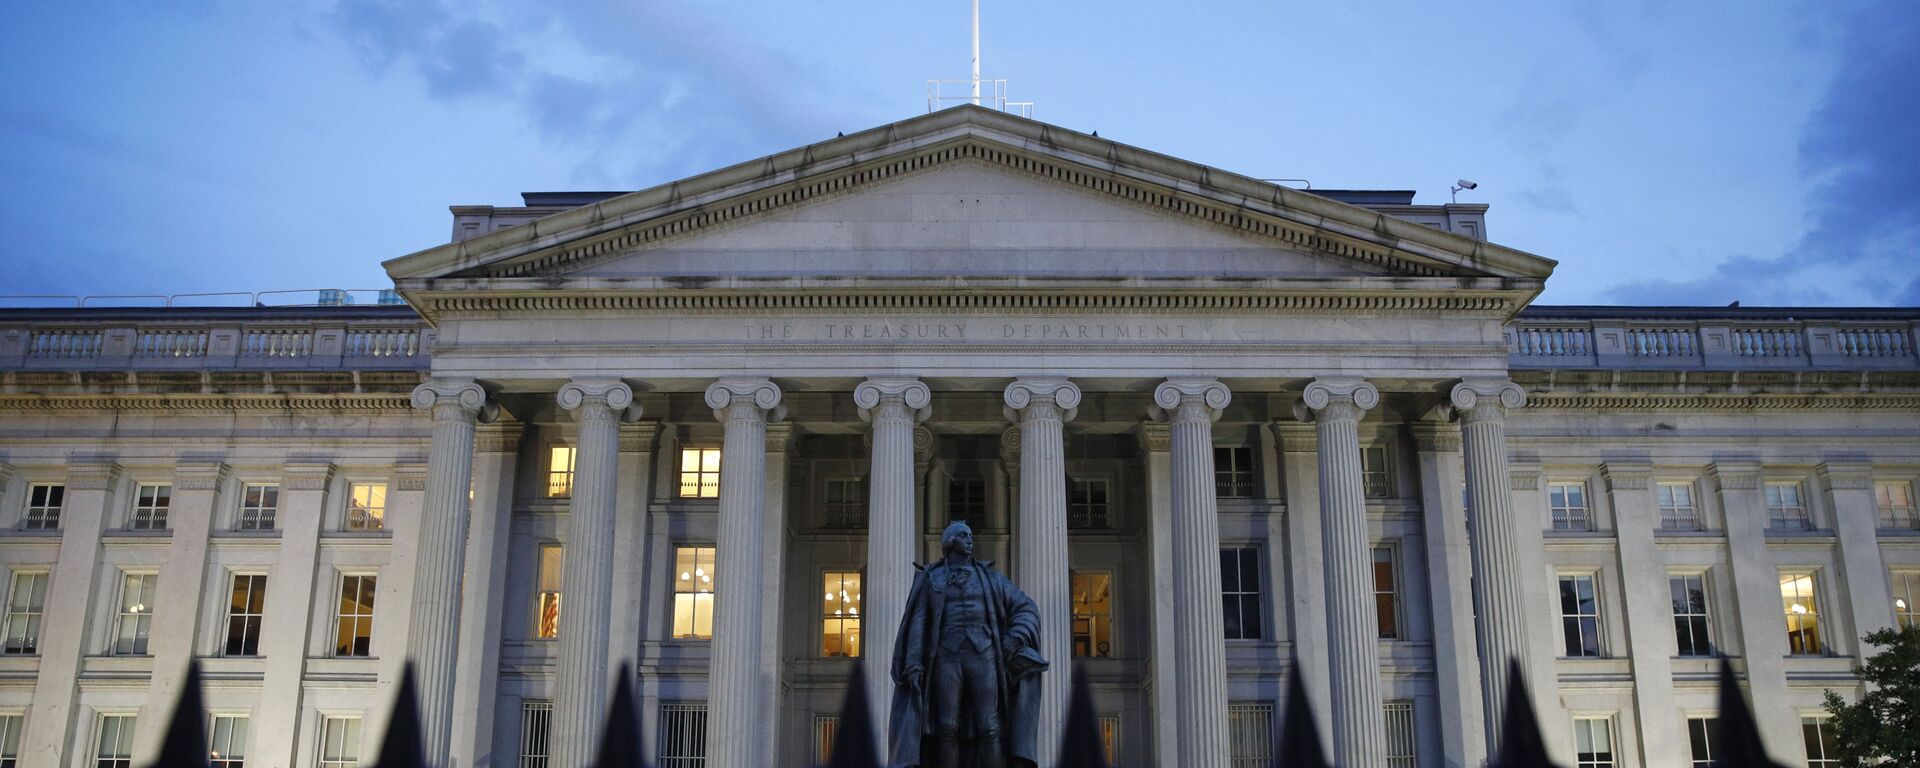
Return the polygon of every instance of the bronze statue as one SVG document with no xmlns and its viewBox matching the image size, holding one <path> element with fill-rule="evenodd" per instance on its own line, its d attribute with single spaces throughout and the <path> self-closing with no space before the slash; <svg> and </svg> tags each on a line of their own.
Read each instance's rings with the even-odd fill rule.
<svg viewBox="0 0 1920 768">
<path fill-rule="evenodd" d="M 1035 649 L 1039 639 L 1039 616 L 1033 601 L 987 562 L 973 560 L 973 534 L 966 522 L 953 522 L 942 535 L 943 559 L 917 573 L 895 642 L 891 674 L 896 686 L 890 721 L 891 750 L 888 763 L 892 768 L 996 768 L 1037 765 L 1036 733 L 1041 674 L 1049 664 Z"/>
</svg>

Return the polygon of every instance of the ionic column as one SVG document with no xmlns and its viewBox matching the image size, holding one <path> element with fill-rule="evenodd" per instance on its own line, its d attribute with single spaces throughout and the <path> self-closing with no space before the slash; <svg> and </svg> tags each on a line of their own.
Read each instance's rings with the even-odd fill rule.
<svg viewBox="0 0 1920 768">
<path fill-rule="evenodd" d="M 410 609 L 407 658 L 413 665 L 418 685 L 422 751 L 431 764 L 442 764 L 449 753 L 458 643 L 462 575 L 469 522 L 469 501 L 476 426 L 480 420 L 491 421 L 497 410 L 482 387 L 471 379 L 434 378 L 416 388 L 411 395 L 414 408 L 430 411 L 433 425 L 415 565 L 414 588 Z"/>
<path fill-rule="evenodd" d="M 714 768 L 756 768 L 764 764 L 758 739 L 729 737 L 738 734 L 758 734 L 763 702 L 770 698 L 772 681 L 763 679 L 760 655 L 763 579 L 762 542 L 764 535 L 767 421 L 781 418 L 781 391 L 765 378 L 723 378 L 707 388 L 704 399 L 724 425 L 715 566 L 715 610 L 708 691 L 709 724 L 709 758 Z"/>
<path fill-rule="evenodd" d="M 616 378 L 575 379 L 559 389 L 556 399 L 561 407 L 573 413 L 579 423 L 562 590 L 565 601 L 560 614 L 557 680 L 551 738 L 556 768 L 585 767 L 597 747 L 608 694 L 607 662 L 610 624 L 619 433 L 621 417 L 632 411 L 632 389 Z"/>
<path fill-rule="evenodd" d="M 872 642 L 864 642 L 860 652 L 866 658 L 868 701 L 883 712 L 892 700 L 892 635 L 900 622 L 914 576 L 913 561 L 915 550 L 915 424 L 925 418 L 930 401 L 929 387 L 916 379 L 901 377 L 873 378 L 855 387 L 854 400 L 863 419 L 871 422 L 867 566 L 863 587 L 863 637 Z M 883 728 L 878 754 L 889 754 Z"/>
<path fill-rule="evenodd" d="M 1045 758 L 1057 755 L 1070 692 L 1071 658 L 1071 588 L 1068 555 L 1067 512 L 1064 460 L 1064 423 L 1074 417 L 1082 392 L 1066 378 L 1022 379 L 1010 383 L 1004 393 L 1007 417 L 1019 424 L 1020 485 L 1018 550 L 1020 586 L 1034 601 L 1040 617 L 1040 654 L 1052 664 L 1041 676 L 1041 694 L 1037 728 L 1037 754 Z"/>
<path fill-rule="evenodd" d="M 1375 386 L 1358 379 L 1319 379 L 1306 387 L 1297 416 L 1316 421 L 1324 560 L 1327 574 L 1327 605 L 1334 763 L 1343 768 L 1368 768 L 1385 764 L 1386 750 L 1378 655 L 1378 615 L 1373 599 L 1371 540 L 1366 510 L 1357 424 L 1364 411 L 1377 405 L 1380 397 Z"/>
<path fill-rule="evenodd" d="M 1178 765 L 1226 768 L 1231 759 L 1227 722 L 1227 700 L 1223 614 L 1218 610 L 1221 585 L 1217 498 L 1214 471 L 1212 424 L 1230 401 L 1230 391 L 1217 380 L 1205 378 L 1170 378 L 1155 390 L 1155 404 L 1166 412 L 1171 434 L 1170 462 L 1172 570 L 1175 607 L 1174 660 L 1178 698 Z"/>
<path fill-rule="evenodd" d="M 1519 660 L 1521 669 L 1531 669 L 1527 629 L 1528 612 L 1523 593 L 1523 579 L 1527 578 L 1519 543 L 1521 534 L 1536 535 L 1540 522 L 1520 519 L 1514 510 L 1504 428 L 1505 410 L 1525 405 L 1525 393 L 1509 380 L 1466 380 L 1452 388 L 1450 400 L 1461 423 L 1469 509 L 1475 613 L 1478 619 L 1482 690 L 1489 754 L 1496 750 L 1501 738 L 1511 660 Z M 1548 681 L 1534 681 L 1536 687 Z"/>
</svg>

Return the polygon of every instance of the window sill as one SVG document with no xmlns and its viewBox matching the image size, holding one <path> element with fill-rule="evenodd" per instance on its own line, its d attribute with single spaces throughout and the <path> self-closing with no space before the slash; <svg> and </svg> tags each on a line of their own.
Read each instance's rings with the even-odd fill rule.
<svg viewBox="0 0 1920 768">
<path fill-rule="evenodd" d="M 1920 538 L 1920 529 L 1910 528 L 1878 528 L 1877 531 L 1878 536 L 1893 538 Z"/>
<path fill-rule="evenodd" d="M 242 530 L 235 529 L 216 532 L 213 537 L 220 538 L 264 539 L 271 538 L 277 539 L 281 535 L 279 529 L 259 530 Z"/>
<path fill-rule="evenodd" d="M 62 534 L 62 530 L 57 528 L 51 529 L 37 529 L 17 528 L 6 532 L 8 535 L 32 538 L 59 538 Z"/>
<path fill-rule="evenodd" d="M 1655 537 L 1662 538 L 1686 539 L 1693 538 L 1721 538 L 1721 532 L 1714 530 L 1701 528 L 1703 529 L 1655 529 Z"/>
<path fill-rule="evenodd" d="M 122 529 L 109 531 L 103 534 L 103 538 L 156 539 L 163 539 L 170 538 L 172 534 L 172 529 Z"/>
</svg>

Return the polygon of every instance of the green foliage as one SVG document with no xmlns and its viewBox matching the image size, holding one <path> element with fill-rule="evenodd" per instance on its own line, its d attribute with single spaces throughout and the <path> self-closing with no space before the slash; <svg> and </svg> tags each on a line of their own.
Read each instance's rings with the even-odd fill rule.
<svg viewBox="0 0 1920 768">
<path fill-rule="evenodd" d="M 1868 658 L 1865 665 L 1855 670 L 1872 689 L 1855 703 L 1848 704 L 1832 691 L 1825 692 L 1826 708 L 1834 715 L 1835 741 L 1843 765 L 1855 768 L 1880 764 L 1887 759 L 1887 765 L 1920 766 L 1920 627 L 1908 627 L 1900 630 L 1885 629 L 1868 634 L 1865 641 L 1883 649 Z"/>
</svg>

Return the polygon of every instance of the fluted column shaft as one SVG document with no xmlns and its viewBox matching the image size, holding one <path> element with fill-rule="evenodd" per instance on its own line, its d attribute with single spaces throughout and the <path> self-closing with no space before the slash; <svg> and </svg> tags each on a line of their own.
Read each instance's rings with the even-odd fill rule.
<svg viewBox="0 0 1920 768">
<path fill-rule="evenodd" d="M 1072 419 L 1081 396 L 1078 387 L 1065 379 L 1019 379 L 1004 392 L 1009 417 L 1020 424 L 1019 586 L 1034 600 L 1040 619 L 1039 651 L 1052 665 L 1041 676 L 1040 706 L 1037 724 L 1037 754 L 1044 759 L 1058 754 L 1071 686 L 1071 583 L 1068 558 L 1067 511 L 1064 460 L 1064 423 Z"/>
<path fill-rule="evenodd" d="M 767 421 L 779 418 L 780 390 L 767 379 L 722 379 L 706 390 L 706 401 L 724 425 L 715 566 L 715 610 L 709 680 L 709 764 L 717 768 L 755 768 L 765 764 L 759 739 L 734 736 L 759 733 L 763 702 L 770 692 L 760 659 L 762 594 L 765 587 L 762 548 L 764 530 Z"/>
<path fill-rule="evenodd" d="M 1343 768 L 1368 768 L 1385 764 L 1386 750 L 1378 654 L 1378 619 L 1373 597 L 1371 542 L 1365 502 L 1357 424 L 1364 411 L 1378 404 L 1378 392 L 1372 385 L 1356 380 L 1322 380 L 1311 383 L 1302 398 L 1316 424 L 1324 558 L 1327 574 L 1327 604 L 1334 762 Z"/>
<path fill-rule="evenodd" d="M 1230 393 L 1222 383 L 1209 379 L 1171 379 L 1156 389 L 1155 404 L 1164 410 L 1170 423 L 1171 549 L 1174 615 L 1174 666 L 1178 699 L 1177 716 L 1179 765 L 1200 768 L 1227 768 L 1231 760 L 1227 718 L 1227 692 L 1223 617 L 1220 607 L 1221 584 L 1218 518 L 1212 431 L 1212 423 L 1230 400 Z"/>
<path fill-rule="evenodd" d="M 868 700 L 879 711 L 887 711 L 895 685 L 891 678 L 893 636 L 901 621 L 914 577 L 913 562 L 915 547 L 915 425 L 931 402 L 927 385 L 911 378 L 874 378 L 858 386 L 853 395 L 862 417 L 871 422 L 867 567 L 862 586 L 862 644 L 860 652 L 866 659 Z M 889 754 L 886 731 L 881 729 L 878 755 Z"/>
<path fill-rule="evenodd" d="M 1512 500 L 1504 424 L 1505 410 L 1524 405 L 1524 392 L 1508 381 L 1462 382 L 1452 390 L 1451 401 L 1461 422 L 1467 485 L 1475 608 L 1477 618 L 1488 753 L 1496 751 L 1501 738 L 1512 661 L 1518 661 L 1521 670 L 1531 669 L 1522 583 L 1526 577 L 1519 553 L 1519 531 L 1537 531 L 1538 522 L 1517 520 Z"/>
<path fill-rule="evenodd" d="M 444 765 L 450 746 L 461 596 L 460 580 L 464 569 L 465 547 L 469 524 L 469 495 L 477 422 L 491 419 L 494 411 L 483 389 L 471 380 L 437 379 L 418 386 L 411 395 L 414 408 L 430 410 L 433 423 L 410 610 L 407 656 L 416 674 L 421 731 L 421 747 L 430 765 Z"/>
<path fill-rule="evenodd" d="M 579 420 L 562 585 L 563 600 L 558 631 L 558 664 L 551 738 L 555 768 L 579 768 L 588 764 L 597 748 L 608 697 L 608 648 L 610 627 L 616 497 L 620 419 L 632 404 L 632 389 L 618 380 L 592 379 L 572 381 L 560 389 L 556 400 Z"/>
</svg>

